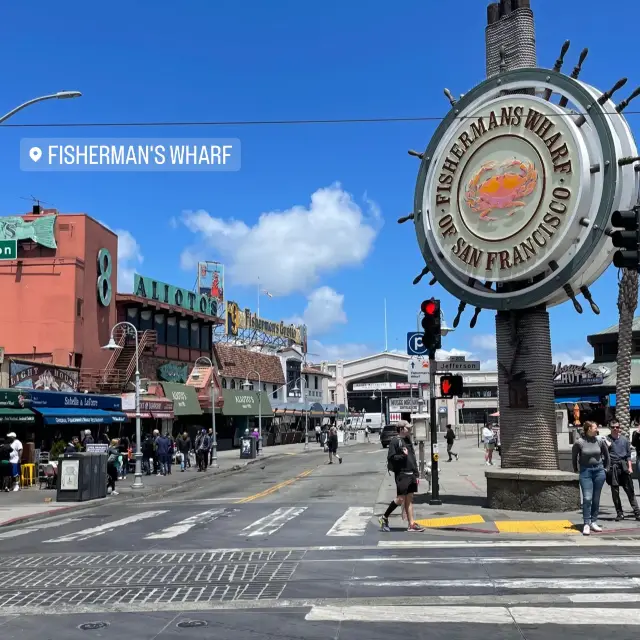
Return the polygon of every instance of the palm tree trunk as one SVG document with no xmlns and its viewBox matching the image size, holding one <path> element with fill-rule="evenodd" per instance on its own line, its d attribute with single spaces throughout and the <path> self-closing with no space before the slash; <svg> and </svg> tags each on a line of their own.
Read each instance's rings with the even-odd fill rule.
<svg viewBox="0 0 640 640">
<path fill-rule="evenodd" d="M 616 418 L 619 422 L 623 432 L 628 433 L 631 425 L 630 414 L 631 368 L 632 340 L 632 328 L 634 315 L 638 302 L 638 271 L 624 269 L 619 282 L 618 305 L 619 315 L 616 390 Z"/>
</svg>

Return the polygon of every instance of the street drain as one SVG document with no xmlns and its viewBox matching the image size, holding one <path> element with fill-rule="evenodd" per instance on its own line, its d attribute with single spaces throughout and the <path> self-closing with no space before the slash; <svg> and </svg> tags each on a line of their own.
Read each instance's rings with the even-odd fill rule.
<svg viewBox="0 0 640 640">
<path fill-rule="evenodd" d="M 105 628 L 109 626 L 109 623 L 100 621 L 101 622 L 94 622 L 84 623 L 78 626 L 78 630 L 89 631 L 96 630 Z"/>
<path fill-rule="evenodd" d="M 175 625 L 179 628 L 193 628 L 204 627 L 208 626 L 208 622 L 201 620 L 185 620 L 180 622 Z"/>
</svg>

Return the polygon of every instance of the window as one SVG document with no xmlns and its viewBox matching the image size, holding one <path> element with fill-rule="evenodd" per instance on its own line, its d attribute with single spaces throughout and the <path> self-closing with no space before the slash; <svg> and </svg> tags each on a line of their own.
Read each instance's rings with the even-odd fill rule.
<svg viewBox="0 0 640 640">
<path fill-rule="evenodd" d="M 126 313 L 126 320 L 132 324 L 138 329 L 139 327 L 139 317 L 138 308 L 134 307 L 128 307 Z"/>
<path fill-rule="evenodd" d="M 151 310 L 143 310 L 140 314 L 140 319 L 139 328 L 141 331 L 148 330 L 152 329 L 152 317 L 153 315 Z"/>
<path fill-rule="evenodd" d="M 336 394 L 335 390 L 332 390 L 330 393 L 331 398 L 330 401 L 331 403 L 335 403 L 336 399 Z"/>
<path fill-rule="evenodd" d="M 319 383 L 318 376 L 314 376 L 314 386 L 315 390 L 318 390 L 319 387 L 318 386 Z"/>
<path fill-rule="evenodd" d="M 157 344 L 166 344 L 167 338 L 167 327 L 164 314 L 159 313 L 154 315 L 154 327 L 157 333 Z"/>
<path fill-rule="evenodd" d="M 196 349 L 200 349 L 200 325 L 196 322 L 191 322 L 191 328 L 190 347 Z"/>
<path fill-rule="evenodd" d="M 179 329 L 178 336 L 179 338 L 178 343 L 180 347 L 189 347 L 189 320 L 179 320 Z"/>
<path fill-rule="evenodd" d="M 289 359 L 286 364 L 286 368 L 287 392 L 288 395 L 294 395 L 294 389 L 298 384 L 301 374 L 301 363 L 299 360 Z"/>
<path fill-rule="evenodd" d="M 497 387 L 468 387 L 463 390 L 462 398 L 497 398 Z"/>
<path fill-rule="evenodd" d="M 222 378 L 222 387 L 223 389 L 227 389 L 227 382 L 226 378 Z"/>
<path fill-rule="evenodd" d="M 235 379 L 231 379 L 230 384 L 230 388 L 232 389 L 236 389 L 236 383 Z"/>
<path fill-rule="evenodd" d="M 307 374 L 305 374 L 304 379 L 304 386 L 305 390 L 309 389 L 309 378 Z"/>
<path fill-rule="evenodd" d="M 177 318 L 173 316 L 169 316 L 167 319 L 167 339 L 166 341 L 168 345 L 178 345 L 178 331 Z"/>
<path fill-rule="evenodd" d="M 267 384 L 265 383 L 263 383 L 263 391 L 266 392 L 267 390 Z"/>
<path fill-rule="evenodd" d="M 211 347 L 211 328 L 208 324 L 200 327 L 200 349 L 203 351 L 209 352 Z"/>
<path fill-rule="evenodd" d="M 276 400 L 278 399 L 278 388 L 276 385 L 272 385 L 272 398 Z"/>
<path fill-rule="evenodd" d="M 76 303 L 76 316 L 78 317 L 82 317 L 83 313 L 83 299 L 81 298 L 77 298 Z"/>
</svg>

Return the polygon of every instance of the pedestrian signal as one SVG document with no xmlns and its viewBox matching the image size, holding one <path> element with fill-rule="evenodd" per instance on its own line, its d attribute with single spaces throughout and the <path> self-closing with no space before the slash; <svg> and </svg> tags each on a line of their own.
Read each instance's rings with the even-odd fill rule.
<svg viewBox="0 0 640 640">
<path fill-rule="evenodd" d="M 459 375 L 445 374 L 440 379 L 440 385 L 441 397 L 446 398 L 452 398 L 456 396 L 460 397 L 463 392 L 463 377 Z"/>
</svg>

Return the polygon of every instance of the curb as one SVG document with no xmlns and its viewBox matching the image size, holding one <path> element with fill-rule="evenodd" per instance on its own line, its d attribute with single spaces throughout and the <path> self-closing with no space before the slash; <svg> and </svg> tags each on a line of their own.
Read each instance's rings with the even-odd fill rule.
<svg viewBox="0 0 640 640">
<path fill-rule="evenodd" d="M 0 529 L 13 525 L 39 521 L 58 514 L 62 515 L 101 506 L 109 502 L 120 505 L 136 500 L 145 500 L 150 497 L 156 497 L 180 487 L 186 486 L 213 476 L 226 476 L 235 474 L 250 466 L 259 462 L 266 462 L 271 459 L 282 458 L 292 454 L 285 452 L 276 453 L 265 458 L 261 457 L 250 460 L 227 469 L 220 469 L 204 476 L 197 476 L 150 490 L 143 495 L 135 494 L 118 499 L 108 497 L 77 503 L 40 512 L 17 517 L 0 523 Z M 309 450 L 295 453 L 295 455 L 313 453 Z"/>
</svg>

